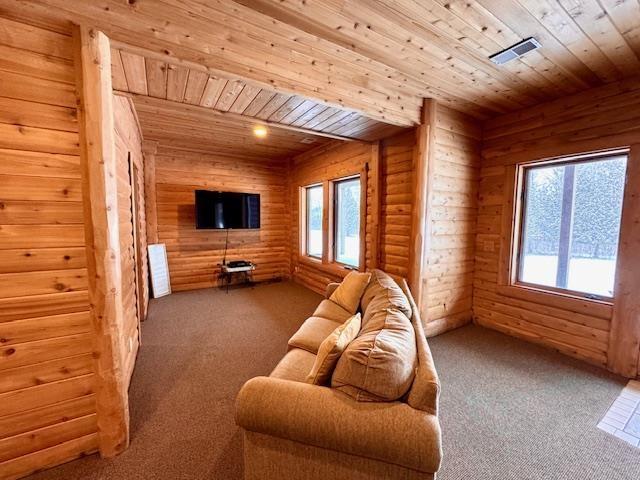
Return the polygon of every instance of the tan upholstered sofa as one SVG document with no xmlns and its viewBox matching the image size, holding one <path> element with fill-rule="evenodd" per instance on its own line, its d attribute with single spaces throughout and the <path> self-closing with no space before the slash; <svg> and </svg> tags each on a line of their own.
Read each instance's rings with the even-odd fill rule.
<svg viewBox="0 0 640 480">
<path fill-rule="evenodd" d="M 400 400 L 388 402 L 358 401 L 335 388 L 308 384 L 305 380 L 313 365 L 319 345 L 335 328 L 350 317 L 350 313 L 328 299 L 338 284 L 329 284 L 325 299 L 289 342 L 289 350 L 269 377 L 254 377 L 244 385 L 237 398 L 235 422 L 244 429 L 244 470 L 246 480 L 272 479 L 434 479 L 441 462 L 441 435 L 438 414 L 439 381 L 415 303 L 403 279 L 395 279 L 406 296 L 411 308 L 411 323 L 415 332 L 417 359 L 414 376 L 409 390 Z M 381 303 L 370 302 L 366 308 L 374 308 Z"/>
</svg>

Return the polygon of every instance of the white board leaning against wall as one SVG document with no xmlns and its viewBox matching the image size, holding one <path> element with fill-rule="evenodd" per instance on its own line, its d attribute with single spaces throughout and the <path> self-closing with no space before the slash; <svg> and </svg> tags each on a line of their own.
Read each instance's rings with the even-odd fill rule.
<svg viewBox="0 0 640 480">
<path fill-rule="evenodd" d="M 152 244 L 148 246 L 148 252 L 149 266 L 153 298 L 157 298 L 171 294 L 170 276 L 169 278 L 168 264 L 165 244 Z"/>
</svg>

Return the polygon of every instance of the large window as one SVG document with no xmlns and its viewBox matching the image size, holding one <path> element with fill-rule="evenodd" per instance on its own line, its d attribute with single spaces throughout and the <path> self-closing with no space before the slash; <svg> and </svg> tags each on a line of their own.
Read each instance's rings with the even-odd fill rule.
<svg viewBox="0 0 640 480">
<path fill-rule="evenodd" d="M 614 282 L 627 158 L 626 154 L 608 154 L 577 160 L 539 164 L 524 167 L 522 173 L 522 194 L 519 247 L 517 261 L 517 282 L 600 297 L 613 297 Z"/>
<path fill-rule="evenodd" d="M 316 185 L 305 188 L 306 202 L 306 210 L 305 214 L 306 222 L 306 231 L 305 235 L 306 241 L 306 254 L 311 257 L 322 258 L 323 254 L 323 237 L 322 233 L 323 213 L 323 189 L 322 185 Z"/>
<path fill-rule="evenodd" d="M 334 253 L 335 261 L 341 263 L 355 267 L 359 266 L 360 248 L 360 178 L 352 178 L 334 182 L 334 199 L 335 203 L 334 212 Z"/>
</svg>

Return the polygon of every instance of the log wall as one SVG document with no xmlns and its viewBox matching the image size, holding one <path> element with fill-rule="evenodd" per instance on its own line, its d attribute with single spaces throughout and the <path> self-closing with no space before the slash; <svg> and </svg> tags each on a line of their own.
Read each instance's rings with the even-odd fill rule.
<svg viewBox="0 0 640 480">
<path fill-rule="evenodd" d="M 480 158 L 481 127 L 477 120 L 443 106 L 436 105 L 434 131 L 429 159 L 429 183 L 427 215 L 427 236 L 425 250 L 426 273 L 421 304 L 422 315 L 427 335 L 431 336 L 462 325 L 472 320 L 472 307 L 474 264 L 474 242 L 478 202 L 478 189 Z"/>
<path fill-rule="evenodd" d="M 119 228 L 122 274 L 123 308 L 123 337 L 125 357 L 124 361 L 127 383 L 132 374 L 139 345 L 139 322 L 143 320 L 148 305 L 148 273 L 144 189 L 144 165 L 142 151 L 142 139 L 133 104 L 129 98 L 116 95 L 113 98 L 117 168 Z M 132 182 L 135 182 L 137 189 L 137 211 L 132 205 L 133 194 Z M 139 244 L 139 258 L 136 257 L 134 238 L 134 219 L 137 224 L 136 240 Z M 142 272 L 140 285 L 136 278 L 136 268 Z M 133 170 L 130 166 L 130 160 L 136 167 L 136 176 L 132 178 Z M 132 217 L 135 210 L 135 219 Z"/>
<path fill-rule="evenodd" d="M 412 235 L 411 228 L 412 220 L 414 151 L 416 135 L 413 129 L 380 141 L 381 187 L 380 200 L 381 205 L 380 212 L 379 267 L 387 272 L 407 279 L 409 272 L 410 247 Z"/>
<path fill-rule="evenodd" d="M 289 277 L 290 269 L 290 251 L 289 238 L 290 218 L 287 182 L 288 165 L 286 161 L 276 161 L 230 157 L 166 148 L 160 144 L 155 155 L 157 217 L 159 243 L 166 243 L 172 289 L 176 291 L 218 286 L 219 265 L 223 259 L 226 231 L 195 230 L 194 190 L 202 189 L 259 193 L 261 197 L 261 229 L 230 231 L 227 261 L 241 259 L 251 260 L 258 265 L 253 278 L 258 281 Z"/>
<path fill-rule="evenodd" d="M 516 163 L 632 145 L 640 140 L 640 80 L 632 80 L 613 84 L 518 112 L 502 116 L 485 123 L 479 196 L 478 232 L 476 236 L 476 257 L 473 311 L 476 322 L 503 332 L 554 348 L 564 353 L 600 365 L 606 365 L 608 360 L 611 324 L 613 316 L 613 304 L 532 291 L 508 286 L 501 278 L 501 265 L 508 264 L 509 250 L 505 245 L 510 241 L 508 231 L 512 222 L 513 168 Z M 628 336 L 638 329 L 636 319 L 634 327 L 625 332 Z M 638 286 L 622 285 L 623 290 L 634 287 L 637 292 Z M 621 238 L 621 244 L 634 240 Z M 634 310 L 627 310 L 623 315 L 631 315 Z"/>
<path fill-rule="evenodd" d="M 93 349 L 93 332 L 89 309 L 81 176 L 73 55 L 70 33 L 57 33 L 0 18 L 0 211 L 0 407 L 0 478 L 13 478 L 98 450 Z"/>
</svg>

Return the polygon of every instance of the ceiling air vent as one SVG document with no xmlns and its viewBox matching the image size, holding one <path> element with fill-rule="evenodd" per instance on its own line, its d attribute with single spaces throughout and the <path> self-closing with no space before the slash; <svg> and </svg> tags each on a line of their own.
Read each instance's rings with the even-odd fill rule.
<svg viewBox="0 0 640 480">
<path fill-rule="evenodd" d="M 533 50 L 540 48 L 541 44 L 534 38 L 530 37 L 504 50 L 489 57 L 490 60 L 496 64 L 501 65 L 520 57 Z"/>
</svg>

